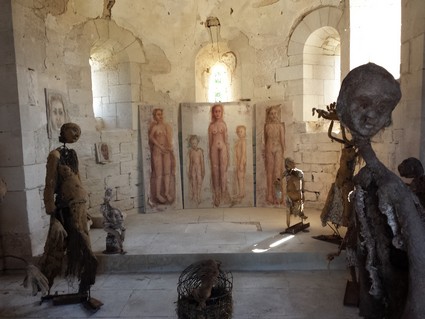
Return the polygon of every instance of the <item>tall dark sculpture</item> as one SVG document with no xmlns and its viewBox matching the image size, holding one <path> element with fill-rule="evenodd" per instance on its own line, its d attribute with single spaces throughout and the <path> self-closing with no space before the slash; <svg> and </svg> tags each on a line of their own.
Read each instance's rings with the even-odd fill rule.
<svg viewBox="0 0 425 319">
<path fill-rule="evenodd" d="M 79 289 L 76 298 L 89 297 L 89 289 L 95 282 L 97 260 L 92 251 L 87 223 L 87 212 L 86 208 L 87 194 L 80 180 L 78 158 L 75 150 L 67 148 L 66 144 L 77 142 L 81 134 L 80 126 L 73 123 L 67 123 L 61 126 L 59 140 L 63 145 L 49 153 L 46 168 L 46 177 L 44 195 L 44 201 L 46 212 L 50 217 L 50 227 L 43 254 L 40 260 L 40 269 L 47 278 L 51 289 L 55 277 L 62 274 L 62 265 L 66 261 L 66 276 L 76 277 L 79 281 Z"/>
<path fill-rule="evenodd" d="M 414 319 L 424 318 L 425 304 L 423 300 L 425 292 L 425 213 L 417 198 L 399 177 L 385 167 L 378 159 L 371 145 L 371 139 L 383 128 L 391 124 L 391 113 L 401 98 L 400 86 L 390 73 L 376 64 L 368 63 L 352 70 L 343 81 L 337 102 L 337 115 L 341 122 L 351 133 L 353 143 L 366 164 L 354 178 L 355 186 L 354 205 L 358 226 L 357 266 L 359 273 L 360 297 L 360 315 L 365 318 Z"/>
</svg>

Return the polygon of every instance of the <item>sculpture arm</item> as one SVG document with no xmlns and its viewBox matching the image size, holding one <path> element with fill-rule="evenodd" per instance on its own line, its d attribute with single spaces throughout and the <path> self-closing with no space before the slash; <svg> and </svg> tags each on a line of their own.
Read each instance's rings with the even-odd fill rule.
<svg viewBox="0 0 425 319">
<path fill-rule="evenodd" d="M 59 150 L 54 150 L 50 152 L 47 160 L 46 169 L 46 174 L 44 194 L 44 201 L 46 212 L 49 215 L 55 212 L 56 207 L 55 202 L 55 193 L 58 181 L 58 167 L 60 156 Z"/>
</svg>

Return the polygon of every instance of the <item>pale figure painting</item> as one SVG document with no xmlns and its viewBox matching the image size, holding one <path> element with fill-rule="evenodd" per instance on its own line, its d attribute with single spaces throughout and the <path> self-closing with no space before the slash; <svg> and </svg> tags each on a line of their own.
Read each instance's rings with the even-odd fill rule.
<svg viewBox="0 0 425 319">
<path fill-rule="evenodd" d="M 241 103 L 193 103 L 181 105 L 183 146 L 183 160 L 186 173 L 183 177 L 184 193 L 184 208 L 192 208 L 226 207 L 239 206 L 254 206 L 253 181 L 252 121 L 253 117 L 252 106 Z"/>
<path fill-rule="evenodd" d="M 180 179 L 178 142 L 177 137 L 178 132 L 177 119 L 177 112 L 172 108 L 166 108 L 142 105 L 139 110 L 140 116 L 141 138 L 143 162 L 143 175 L 145 195 L 145 206 L 146 212 L 152 212 L 159 211 L 170 208 L 177 209 L 182 209 Z"/>
<path fill-rule="evenodd" d="M 256 206 L 261 207 L 284 206 L 285 188 L 282 183 L 283 179 L 284 165 L 285 158 L 288 154 L 286 137 L 287 133 L 287 126 L 285 122 L 289 122 L 290 116 L 284 106 L 283 102 L 271 102 L 258 105 L 256 105 L 256 177 Z"/>
</svg>

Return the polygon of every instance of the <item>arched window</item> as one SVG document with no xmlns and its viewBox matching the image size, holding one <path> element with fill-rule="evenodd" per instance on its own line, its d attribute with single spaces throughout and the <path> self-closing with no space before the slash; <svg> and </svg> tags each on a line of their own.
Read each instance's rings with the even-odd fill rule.
<svg viewBox="0 0 425 319">
<path fill-rule="evenodd" d="M 218 62 L 214 65 L 213 65 L 210 71 L 208 90 L 208 102 L 226 102 L 231 101 L 230 84 L 230 76 L 228 68 L 223 62 Z"/>
</svg>

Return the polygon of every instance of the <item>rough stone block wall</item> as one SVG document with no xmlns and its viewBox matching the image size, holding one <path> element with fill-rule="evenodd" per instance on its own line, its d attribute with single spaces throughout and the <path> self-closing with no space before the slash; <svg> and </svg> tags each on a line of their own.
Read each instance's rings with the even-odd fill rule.
<svg viewBox="0 0 425 319">
<path fill-rule="evenodd" d="M 101 131 L 101 140 L 110 146 L 111 157 L 111 161 L 106 163 L 97 163 L 95 160 L 95 149 L 93 144 L 93 151 L 90 155 L 80 159 L 80 172 L 83 184 L 89 191 L 89 195 L 88 212 L 93 216 L 100 216 L 100 206 L 103 202 L 105 188 L 110 187 L 114 190 L 114 196 L 111 205 L 123 211 L 141 212 L 143 192 L 142 187 L 141 165 L 139 160 L 140 156 L 139 152 L 140 148 L 138 131 L 128 130 Z"/>
<path fill-rule="evenodd" d="M 341 150 L 341 144 L 331 141 L 328 135 L 326 127 L 323 127 L 323 122 L 320 126 L 318 123 L 316 129 L 308 128 L 308 123 L 296 123 L 294 126 L 294 133 L 293 140 L 294 145 L 293 156 L 298 168 L 304 172 L 305 190 L 305 198 L 306 202 L 313 203 L 321 206 L 325 201 L 331 185 L 335 181 L 336 175 L 339 165 L 339 161 Z"/>
</svg>

